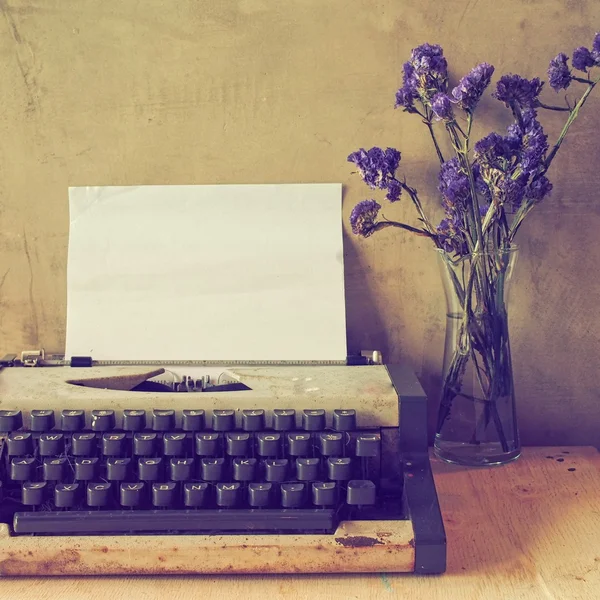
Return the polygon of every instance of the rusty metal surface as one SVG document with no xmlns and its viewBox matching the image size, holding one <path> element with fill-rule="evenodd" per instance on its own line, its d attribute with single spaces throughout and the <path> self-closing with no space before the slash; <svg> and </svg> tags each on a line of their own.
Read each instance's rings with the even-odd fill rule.
<svg viewBox="0 0 600 600">
<path fill-rule="evenodd" d="M 372 521 L 368 522 L 343 522 L 333 535 L 176 536 L 16 537 L 11 537 L 6 525 L 0 526 L 0 576 L 120 575 L 129 574 L 206 574 L 295 573 L 407 572 L 413 571 L 415 554 L 412 527 L 410 521 Z"/>
</svg>

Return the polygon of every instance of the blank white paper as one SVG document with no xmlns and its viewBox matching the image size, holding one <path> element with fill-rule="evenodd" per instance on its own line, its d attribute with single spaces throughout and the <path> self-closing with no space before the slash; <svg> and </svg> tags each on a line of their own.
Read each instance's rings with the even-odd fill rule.
<svg viewBox="0 0 600 600">
<path fill-rule="evenodd" d="M 67 277 L 67 307 L 66 356 L 91 356 L 95 360 L 261 360 L 344 360 L 347 356 L 341 206 L 341 184 L 270 184 L 266 185 L 205 185 L 69 188 L 70 226 Z"/>
</svg>

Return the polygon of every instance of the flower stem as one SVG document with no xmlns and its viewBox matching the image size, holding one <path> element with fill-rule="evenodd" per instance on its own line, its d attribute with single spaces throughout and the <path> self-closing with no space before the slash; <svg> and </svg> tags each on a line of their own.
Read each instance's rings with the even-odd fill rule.
<svg viewBox="0 0 600 600">
<path fill-rule="evenodd" d="M 427 125 L 433 142 L 437 153 L 440 164 L 443 164 L 445 161 L 437 141 L 433 128 L 432 124 L 430 120 L 424 120 L 423 122 Z"/>
</svg>

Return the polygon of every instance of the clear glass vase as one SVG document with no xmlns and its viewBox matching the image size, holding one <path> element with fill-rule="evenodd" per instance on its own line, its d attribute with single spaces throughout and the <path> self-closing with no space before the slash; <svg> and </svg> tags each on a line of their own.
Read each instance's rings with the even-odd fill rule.
<svg viewBox="0 0 600 600">
<path fill-rule="evenodd" d="M 449 253 L 439 250 L 438 257 L 447 304 L 447 314 L 442 386 L 434 447 L 435 454 L 444 461 L 465 465 L 479 466 L 504 464 L 519 457 L 521 451 L 518 428 L 509 335 L 509 291 L 518 251 L 515 246 L 509 249 L 482 252 L 454 260 Z"/>
</svg>

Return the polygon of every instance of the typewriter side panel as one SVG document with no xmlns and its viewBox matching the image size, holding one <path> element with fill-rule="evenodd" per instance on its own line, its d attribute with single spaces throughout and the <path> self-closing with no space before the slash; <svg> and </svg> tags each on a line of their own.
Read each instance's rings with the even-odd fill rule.
<svg viewBox="0 0 600 600">
<path fill-rule="evenodd" d="M 7 525 L 0 525 L 0 576 L 118 575 L 131 574 L 240 574 L 265 573 L 310 573 L 413 572 L 415 564 L 415 546 L 410 521 L 388 521 L 342 522 L 333 535 L 300 535 L 160 536 L 24 537 L 10 537 Z"/>
<path fill-rule="evenodd" d="M 405 508 L 413 528 L 415 543 L 415 574 L 435 574 L 445 572 L 447 552 L 445 530 L 429 458 L 427 423 L 427 397 L 414 373 L 407 365 L 388 365 L 388 370 L 393 384 L 398 394 L 400 421 L 397 452 L 403 473 L 403 492 Z"/>
</svg>

